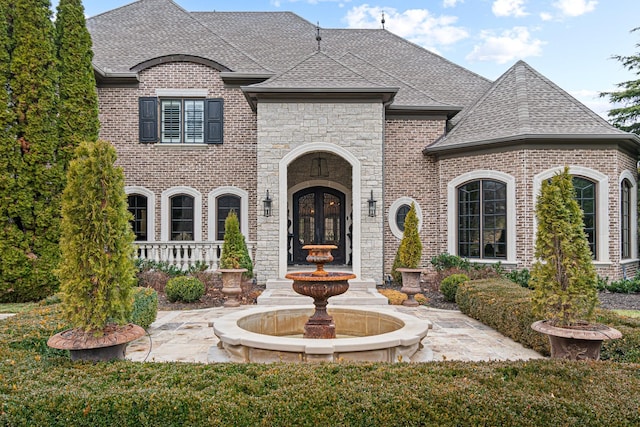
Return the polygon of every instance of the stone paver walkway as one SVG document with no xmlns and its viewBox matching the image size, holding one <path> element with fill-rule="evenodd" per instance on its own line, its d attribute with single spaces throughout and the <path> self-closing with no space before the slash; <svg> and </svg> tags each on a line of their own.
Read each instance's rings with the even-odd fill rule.
<svg viewBox="0 0 640 427">
<path fill-rule="evenodd" d="M 422 306 L 411 308 L 400 306 L 389 306 L 389 310 L 394 310 L 432 321 L 433 327 L 423 341 L 424 348 L 414 355 L 413 361 L 420 362 L 448 360 L 476 361 L 489 360 L 525 360 L 543 357 L 536 352 L 528 349 L 479 322 L 457 311 L 435 309 Z M 149 329 L 150 336 L 146 336 L 129 345 L 127 352 L 127 358 L 134 361 L 153 361 L 157 362 L 174 361 L 207 363 L 228 361 L 225 352 L 217 348 L 218 338 L 214 335 L 212 325 L 216 319 L 233 311 L 246 309 L 255 306 L 242 306 L 238 308 L 214 308 L 198 310 L 159 312 L 157 319 Z"/>
</svg>

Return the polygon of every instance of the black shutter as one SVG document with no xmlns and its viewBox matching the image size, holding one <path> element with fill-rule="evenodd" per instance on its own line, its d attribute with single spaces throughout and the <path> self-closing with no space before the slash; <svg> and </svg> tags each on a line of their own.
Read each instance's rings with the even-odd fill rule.
<svg viewBox="0 0 640 427">
<path fill-rule="evenodd" d="M 139 97 L 139 138 L 141 143 L 154 143 L 158 141 L 158 100 L 154 97 Z"/>
<path fill-rule="evenodd" d="M 205 125 L 205 142 L 208 144 L 223 144 L 223 99 L 219 98 L 220 99 L 206 99 L 205 118 L 206 116 Z"/>
</svg>

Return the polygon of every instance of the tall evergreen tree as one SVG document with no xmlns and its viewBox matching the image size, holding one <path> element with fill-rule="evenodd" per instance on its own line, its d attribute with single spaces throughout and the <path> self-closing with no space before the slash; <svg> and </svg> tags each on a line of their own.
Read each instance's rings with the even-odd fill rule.
<svg viewBox="0 0 640 427">
<path fill-rule="evenodd" d="M 11 45 L 9 19 L 9 9 L 6 1 L 0 1 L 0 54 L 0 129 L 4 129 L 0 134 L 0 251 L 2 262 L 0 262 L 0 301 L 10 301 L 15 298 L 14 289 L 19 276 L 15 274 L 12 267 L 22 258 L 23 251 L 21 248 L 22 234 L 15 223 L 13 210 L 14 202 L 14 196 L 17 190 L 16 185 L 16 176 L 19 163 L 19 148 L 15 134 L 15 115 L 10 103 L 9 81 L 10 77 L 10 59 Z"/>
<path fill-rule="evenodd" d="M 63 194 L 61 236 L 62 261 L 57 271 L 60 278 L 65 316 L 74 327 L 100 334 L 105 326 L 111 322 L 125 324 L 133 307 L 132 287 L 135 283 L 134 250 L 133 243 L 135 236 L 129 224 L 131 215 L 128 211 L 126 196 L 124 192 L 124 171 L 115 166 L 116 150 L 106 141 L 81 143 L 69 168 L 67 185 Z"/>
<path fill-rule="evenodd" d="M 59 260 L 58 242 L 59 238 L 60 199 L 64 183 L 64 167 L 57 159 L 58 136 L 57 113 L 57 83 L 58 77 L 53 24 L 51 20 L 50 2 L 46 0 L 11 0 L 5 16 L 10 24 L 9 33 L 11 39 L 9 52 L 10 56 L 9 101 L 15 115 L 15 123 L 11 134 L 19 148 L 17 163 L 13 172 L 12 192 L 8 212 L 8 241 L 3 243 L 9 247 L 11 255 L 8 259 L 3 256 L 3 272 L 11 273 L 2 277 L 2 287 L 13 290 L 0 297 L 4 300 L 35 300 L 50 294 L 58 285 L 52 272 Z"/>
<path fill-rule="evenodd" d="M 59 89 L 59 109 L 60 147 L 58 159 L 65 163 L 69 162 L 76 147 L 83 141 L 96 141 L 98 137 L 99 124 L 98 115 L 98 103 L 95 78 L 92 65 L 93 52 L 91 38 L 86 26 L 83 6 L 81 0 L 60 0 L 57 10 L 56 26 L 56 44 L 58 51 L 59 70 L 60 74 Z"/>
<path fill-rule="evenodd" d="M 608 115 L 613 125 L 625 131 L 640 134 L 640 78 L 623 82 L 615 85 L 621 90 L 601 93 L 600 96 L 608 96 L 611 103 L 622 103 L 621 107 L 614 108 L 609 111 Z M 633 55 L 627 56 L 616 55 L 612 57 L 622 63 L 624 67 L 635 74 L 640 77 L 640 52 Z M 632 30 L 632 32 L 640 30 L 640 26 Z M 634 45 L 640 49 L 640 42 Z"/>
</svg>

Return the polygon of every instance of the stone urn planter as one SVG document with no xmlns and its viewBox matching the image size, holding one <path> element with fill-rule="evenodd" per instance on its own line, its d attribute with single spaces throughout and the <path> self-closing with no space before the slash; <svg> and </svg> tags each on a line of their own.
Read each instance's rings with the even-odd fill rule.
<svg viewBox="0 0 640 427">
<path fill-rule="evenodd" d="M 241 268 L 235 269 L 219 269 L 218 271 L 222 276 L 222 280 L 223 284 L 222 293 L 228 297 L 224 304 L 224 307 L 236 307 L 240 306 L 240 301 L 239 297 L 242 292 L 241 284 L 243 274 L 247 272 L 247 269 Z"/>
<path fill-rule="evenodd" d="M 104 361 L 121 360 L 125 358 L 125 354 L 126 346 L 131 342 L 145 335 L 145 330 L 140 326 L 133 324 L 128 324 L 123 326 L 114 325 L 110 325 L 105 328 L 103 335 L 97 337 L 91 332 L 86 332 L 78 328 L 66 330 L 56 334 L 49 338 L 47 345 L 52 348 L 64 350 L 69 350 L 72 361 Z"/>
<path fill-rule="evenodd" d="M 580 360 L 599 360 L 601 347 L 603 341 L 611 339 L 617 339 L 622 337 L 621 332 L 605 325 L 585 323 L 571 327 L 557 327 L 550 325 L 547 321 L 543 320 L 532 323 L 531 328 L 536 331 L 548 335 L 551 349 L 551 357 L 557 359 Z"/>
<path fill-rule="evenodd" d="M 414 298 L 415 295 L 421 292 L 421 287 L 420 282 L 422 271 L 422 269 L 416 268 L 398 268 L 397 271 L 401 272 L 402 278 L 402 287 L 400 291 L 407 294 L 408 298 L 401 304 L 411 307 L 415 307 L 419 305 L 419 304 Z"/>
</svg>

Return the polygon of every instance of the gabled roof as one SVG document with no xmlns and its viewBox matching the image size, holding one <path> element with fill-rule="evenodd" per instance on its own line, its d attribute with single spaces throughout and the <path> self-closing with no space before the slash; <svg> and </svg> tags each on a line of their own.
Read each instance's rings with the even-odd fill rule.
<svg viewBox="0 0 640 427">
<path fill-rule="evenodd" d="M 320 51 L 316 51 L 305 59 L 289 69 L 263 82 L 241 88 L 255 109 L 255 100 L 258 96 L 266 94 L 297 94 L 308 98 L 312 97 L 319 98 L 344 98 L 363 97 L 380 99 L 385 103 L 389 103 L 398 91 L 397 87 L 385 86 L 371 81 L 339 61 Z"/>
<path fill-rule="evenodd" d="M 317 51 L 316 26 L 291 12 L 187 12 L 171 0 L 139 0 L 131 4 L 88 19 L 87 23 L 94 45 L 94 66 L 106 77 L 134 72 L 162 57 L 171 58 L 190 57 L 217 64 L 220 70 L 246 76 L 253 74 L 262 76 L 279 75 L 297 65 Z M 358 67 L 358 72 L 363 79 L 387 87 L 399 87 L 403 95 L 394 101 L 394 108 L 423 108 L 430 111 L 434 105 L 460 107 L 468 106 L 489 87 L 490 81 L 385 30 L 363 30 L 321 29 L 321 51 L 330 57 L 340 59 L 351 53 L 370 65 Z M 390 79 L 378 80 L 386 74 Z M 323 79 L 321 70 L 318 79 Z"/>
<path fill-rule="evenodd" d="M 426 148 L 425 153 L 432 153 L 527 140 L 565 140 L 585 140 L 636 139 L 631 135 L 615 128 L 599 116 L 535 70 L 523 61 L 519 61 L 500 77 L 475 104 L 466 109 L 457 119 L 455 126 L 450 132 Z"/>
<path fill-rule="evenodd" d="M 178 55 L 188 55 L 212 60 L 220 64 L 222 69 L 262 72 L 270 71 L 259 64 L 247 53 L 235 47 L 208 28 L 186 11 L 170 0 L 141 0 L 87 19 L 87 25 L 93 41 L 94 63 L 98 68 L 107 72 L 123 73 L 131 71 L 139 64 L 157 58 Z"/>
</svg>

